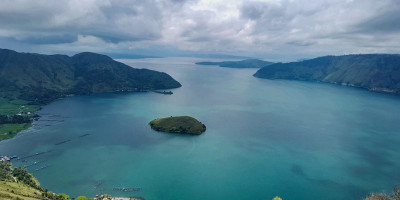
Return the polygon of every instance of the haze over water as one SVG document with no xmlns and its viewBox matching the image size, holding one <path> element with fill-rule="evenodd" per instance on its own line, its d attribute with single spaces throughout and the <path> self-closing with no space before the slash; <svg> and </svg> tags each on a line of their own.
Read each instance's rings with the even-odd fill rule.
<svg viewBox="0 0 400 200">
<path fill-rule="evenodd" d="M 271 199 L 277 195 L 286 200 L 322 199 L 326 200 L 349 199 L 360 199 L 372 192 L 390 192 L 391 188 L 400 182 L 400 97 L 370 92 L 364 90 L 325 84 L 278 80 L 265 80 L 252 77 L 257 69 L 232 69 L 213 66 L 195 66 L 196 59 L 186 58 L 164 58 L 158 59 L 121 60 L 136 68 L 147 68 L 167 72 L 184 86 L 173 91 L 174 95 L 164 95 L 153 93 L 104 94 L 66 98 L 47 105 L 39 112 L 40 120 L 34 123 L 34 127 L 12 139 L 0 142 L 0 154 L 24 156 L 50 150 L 51 152 L 29 158 L 24 162 L 14 162 L 15 167 L 40 162 L 27 168 L 39 179 L 42 186 L 56 193 L 66 193 L 75 197 L 80 195 L 93 196 L 103 187 L 105 193 L 117 196 L 142 196 L 149 200 L 162 199 L 190 200 L 201 199 Z M 150 129 L 148 122 L 156 118 L 176 115 L 191 115 L 207 125 L 207 131 L 199 136 L 188 136 L 155 132 Z M 141 187 L 143 191 L 130 193 L 113 192 L 112 187 Z M 102 183 L 97 190 L 93 186 L 98 182 Z M 59 145 L 54 144 L 68 140 L 72 140 Z M 34 171 L 46 166 L 43 170 Z"/>
</svg>

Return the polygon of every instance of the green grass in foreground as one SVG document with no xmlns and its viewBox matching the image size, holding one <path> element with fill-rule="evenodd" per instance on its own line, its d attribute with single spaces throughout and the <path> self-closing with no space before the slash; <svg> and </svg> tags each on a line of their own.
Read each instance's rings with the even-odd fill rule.
<svg viewBox="0 0 400 200">
<path fill-rule="evenodd" d="M 22 199 L 31 200 L 44 199 L 48 199 L 42 197 L 42 192 L 37 189 L 34 188 L 26 185 L 22 183 L 13 182 L 9 181 L 0 181 L 0 199 L 9 200 L 18 200 Z"/>
</svg>

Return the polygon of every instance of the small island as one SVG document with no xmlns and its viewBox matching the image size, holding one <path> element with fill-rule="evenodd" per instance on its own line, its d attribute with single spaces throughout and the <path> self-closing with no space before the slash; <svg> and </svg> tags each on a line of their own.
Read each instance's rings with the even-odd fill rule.
<svg viewBox="0 0 400 200">
<path fill-rule="evenodd" d="M 232 61 L 214 62 L 198 62 L 194 64 L 199 65 L 217 65 L 221 67 L 234 68 L 261 68 L 275 63 L 267 61 L 256 59 L 245 59 L 247 60 L 236 61 Z"/>
<path fill-rule="evenodd" d="M 199 135 L 204 132 L 205 132 L 206 128 L 206 126 L 196 119 L 192 117 L 188 116 L 170 116 L 172 117 L 160 118 L 156 119 L 150 122 L 149 123 L 149 124 L 153 130 L 157 131 L 173 133 L 178 133 L 195 135 Z"/>
</svg>

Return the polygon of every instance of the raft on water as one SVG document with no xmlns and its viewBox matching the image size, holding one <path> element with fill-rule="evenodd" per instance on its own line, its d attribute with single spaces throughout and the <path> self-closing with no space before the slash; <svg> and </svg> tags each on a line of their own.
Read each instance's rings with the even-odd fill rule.
<svg viewBox="0 0 400 200">
<path fill-rule="evenodd" d="M 82 135 L 78 136 L 80 137 L 84 137 L 89 135 L 91 134 L 84 134 Z"/>
<path fill-rule="evenodd" d="M 71 141 L 69 138 L 68 140 L 62 141 L 55 144 L 56 145 L 60 145 Z"/>
<path fill-rule="evenodd" d="M 22 160 L 36 156 L 37 156 L 47 153 L 51 152 L 51 150 L 46 151 L 40 152 L 33 154 L 22 157 L 18 157 L 17 160 Z"/>
<path fill-rule="evenodd" d="M 48 165 L 41 167 L 34 170 L 37 171 L 42 170 L 49 167 L 49 165 Z"/>
<path fill-rule="evenodd" d="M 24 165 L 24 168 L 30 167 L 31 166 L 36 165 L 45 161 L 46 160 L 41 160 L 43 161 L 36 161 L 28 165 Z"/>
<path fill-rule="evenodd" d="M 139 191 L 142 189 L 140 188 L 126 188 L 114 187 L 113 190 L 116 191 L 128 192 Z"/>
</svg>

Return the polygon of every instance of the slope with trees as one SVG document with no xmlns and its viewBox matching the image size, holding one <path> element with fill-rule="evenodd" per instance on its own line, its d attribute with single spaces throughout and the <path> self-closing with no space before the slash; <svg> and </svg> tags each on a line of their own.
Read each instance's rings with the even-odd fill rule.
<svg viewBox="0 0 400 200">
<path fill-rule="evenodd" d="M 365 54 L 363 55 L 327 56 L 326 56 L 299 62 L 283 63 L 278 63 L 264 67 L 257 71 L 254 75 L 255 77 L 269 79 L 283 79 L 309 81 L 315 81 L 338 84 L 363 88 L 373 91 L 392 93 L 400 94 L 400 55 L 390 54 Z"/>
</svg>

